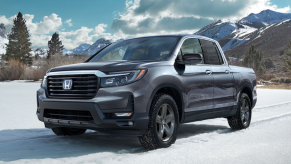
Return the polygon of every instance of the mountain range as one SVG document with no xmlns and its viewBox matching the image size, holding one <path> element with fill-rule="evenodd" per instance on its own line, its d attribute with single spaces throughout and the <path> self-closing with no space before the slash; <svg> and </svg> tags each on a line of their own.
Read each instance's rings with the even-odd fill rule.
<svg viewBox="0 0 291 164">
<path fill-rule="evenodd" d="M 63 54 L 67 54 L 69 55 L 74 54 L 81 55 L 92 55 L 94 54 L 109 44 L 110 44 L 114 41 L 110 40 L 108 40 L 104 38 L 100 38 L 94 43 L 92 45 L 84 43 L 85 44 L 81 44 L 77 47 L 71 50 L 65 49 L 63 50 Z M 0 55 L 6 53 L 6 45 L 8 42 L 6 29 L 4 24 L 2 22 L 0 25 Z M 31 54 L 33 56 L 37 54 L 41 57 L 45 57 L 47 54 L 48 48 L 32 48 Z"/>
<path fill-rule="evenodd" d="M 204 36 L 215 39 L 215 40 L 219 41 L 224 51 L 234 48 L 248 41 L 250 44 L 251 40 L 250 35 L 263 28 L 265 28 L 275 23 L 283 22 L 291 19 L 291 14 L 280 13 L 270 10 L 264 10 L 257 14 L 250 14 L 246 17 L 245 17 L 238 21 L 219 20 L 202 28 L 194 34 Z"/>
<path fill-rule="evenodd" d="M 267 73 L 279 73 L 286 72 L 285 63 L 284 52 L 287 48 L 287 44 L 291 41 L 291 13 L 281 13 L 270 10 L 264 10 L 257 14 L 250 14 L 238 21 L 219 20 L 202 28 L 194 34 L 201 35 L 215 39 L 219 42 L 226 56 L 227 56 L 232 60 L 241 61 L 244 56 L 253 44 L 258 51 L 262 53 L 262 57 L 264 61 L 270 58 L 273 62 L 273 67 L 267 69 Z"/>
</svg>

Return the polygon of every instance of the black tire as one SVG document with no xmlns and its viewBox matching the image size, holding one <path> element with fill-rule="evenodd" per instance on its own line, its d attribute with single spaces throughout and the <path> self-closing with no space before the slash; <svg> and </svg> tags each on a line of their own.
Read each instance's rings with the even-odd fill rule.
<svg viewBox="0 0 291 164">
<path fill-rule="evenodd" d="M 242 93 L 239 100 L 236 114 L 233 116 L 226 118 L 228 119 L 228 123 L 231 128 L 235 130 L 239 130 L 248 128 L 250 124 L 252 115 L 251 104 L 250 100 L 247 94 L 246 93 Z M 247 111 L 248 109 L 248 113 L 247 115 Z M 244 104 L 245 103 L 247 104 Z"/>
<path fill-rule="evenodd" d="M 52 128 L 52 130 L 56 135 L 61 136 L 67 136 L 80 135 L 85 133 L 86 131 L 86 129 L 70 128 L 60 127 L 56 127 L 58 128 Z"/>
<path fill-rule="evenodd" d="M 139 140 L 143 147 L 148 150 L 152 150 L 160 148 L 165 148 L 170 146 L 174 143 L 175 143 L 177 136 L 177 132 L 179 124 L 179 115 L 177 106 L 175 101 L 170 95 L 164 94 L 159 94 L 154 97 L 149 113 L 149 121 L 148 128 L 146 132 L 143 136 L 139 137 Z M 166 113 L 164 112 L 165 110 L 163 109 L 166 109 Z"/>
</svg>

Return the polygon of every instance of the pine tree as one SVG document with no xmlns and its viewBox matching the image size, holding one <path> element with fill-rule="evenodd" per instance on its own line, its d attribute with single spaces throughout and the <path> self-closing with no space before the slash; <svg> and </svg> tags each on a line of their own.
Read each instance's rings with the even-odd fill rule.
<svg viewBox="0 0 291 164">
<path fill-rule="evenodd" d="M 286 67 L 291 71 L 291 40 L 287 45 L 288 49 L 286 50 L 284 54 L 285 54 L 286 63 Z"/>
<path fill-rule="evenodd" d="M 249 49 L 245 55 L 245 56 L 242 62 L 243 66 L 248 67 L 254 69 L 254 70 L 258 76 L 262 75 L 264 73 L 265 67 L 264 63 L 262 59 L 262 53 L 261 53 L 254 49 L 256 48 L 253 46 L 252 45 L 250 49 Z"/>
<path fill-rule="evenodd" d="M 58 54 L 62 54 L 62 49 L 63 51 L 64 47 L 62 44 L 62 41 L 59 40 L 59 34 L 58 34 L 55 32 L 52 36 L 52 37 L 50 41 L 48 41 L 48 48 L 49 48 L 47 57 L 48 59 L 53 55 Z"/>
<path fill-rule="evenodd" d="M 37 52 L 34 57 L 36 61 L 37 60 L 39 59 L 39 54 Z"/>
<path fill-rule="evenodd" d="M 274 68 L 275 67 L 273 62 L 269 57 L 264 63 L 266 68 L 269 69 L 270 68 Z"/>
<path fill-rule="evenodd" d="M 7 44 L 6 51 L 5 60 L 8 61 L 12 59 L 18 60 L 19 61 L 25 64 L 31 65 L 32 63 L 32 57 L 30 53 L 31 51 L 30 47 L 31 45 L 29 37 L 30 37 L 26 24 L 26 20 L 23 17 L 22 13 L 20 12 L 19 12 L 16 18 L 13 20 L 14 24 L 11 30 L 11 32 L 8 36 L 9 43 Z"/>
<path fill-rule="evenodd" d="M 4 58 L 5 58 L 4 54 L 1 54 L 0 57 L 1 57 L 0 62 L 0 69 L 3 67 L 4 63 Z"/>
</svg>

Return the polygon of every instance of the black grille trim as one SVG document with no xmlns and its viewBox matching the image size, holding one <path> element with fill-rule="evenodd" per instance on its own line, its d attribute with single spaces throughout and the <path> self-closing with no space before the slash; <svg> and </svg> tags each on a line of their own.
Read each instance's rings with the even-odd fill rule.
<svg viewBox="0 0 291 164">
<path fill-rule="evenodd" d="M 44 117 L 46 118 L 55 119 L 66 120 L 81 121 L 94 122 L 94 120 L 90 112 L 88 111 L 83 111 L 67 110 L 49 109 L 45 109 L 44 112 Z"/>
<path fill-rule="evenodd" d="M 98 89 L 99 80 L 97 76 L 95 75 L 88 74 L 86 75 L 58 75 L 48 76 L 47 79 L 47 96 L 50 98 L 72 98 L 89 99 L 95 97 L 96 94 Z M 64 90 L 62 85 L 64 80 L 66 80 L 67 79 L 72 79 L 73 82 L 72 89 L 68 90 Z"/>
</svg>

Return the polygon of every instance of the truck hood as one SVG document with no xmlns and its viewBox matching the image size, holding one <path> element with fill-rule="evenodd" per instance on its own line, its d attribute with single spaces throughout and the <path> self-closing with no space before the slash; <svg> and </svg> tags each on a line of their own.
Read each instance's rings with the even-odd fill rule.
<svg viewBox="0 0 291 164">
<path fill-rule="evenodd" d="M 76 64 L 68 65 L 57 67 L 51 69 L 50 72 L 68 71 L 85 70 L 99 70 L 103 72 L 111 72 L 122 71 L 126 71 L 134 69 L 137 65 L 143 64 L 146 62 L 138 61 L 107 61 L 105 62 L 93 62 Z"/>
</svg>

